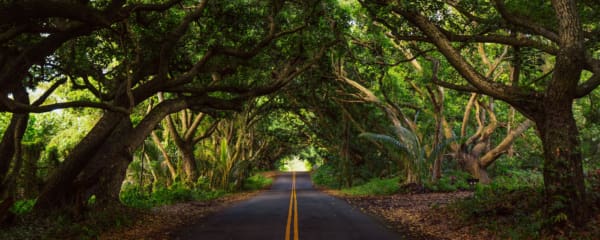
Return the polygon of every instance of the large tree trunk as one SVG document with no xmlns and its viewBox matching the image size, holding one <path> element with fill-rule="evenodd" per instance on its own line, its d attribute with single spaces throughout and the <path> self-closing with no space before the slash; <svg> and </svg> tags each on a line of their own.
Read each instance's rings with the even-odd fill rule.
<svg viewBox="0 0 600 240">
<path fill-rule="evenodd" d="M 9 209 L 14 204 L 14 193 L 16 186 L 16 179 L 20 170 L 20 163 L 16 164 L 12 161 L 21 161 L 21 142 L 27 127 L 29 118 L 29 114 L 27 113 L 21 114 L 13 113 L 9 125 L 5 131 L 0 144 L 0 224 L 11 221 L 14 215 Z M 22 86 L 17 86 L 13 92 L 14 99 L 21 103 L 29 104 L 29 98 L 25 88 Z M 13 165 L 11 170 L 11 165 Z"/>
<path fill-rule="evenodd" d="M 166 126 L 176 146 L 182 157 L 182 164 L 185 175 L 185 182 L 190 183 L 194 183 L 198 177 L 198 173 L 197 166 L 194 155 L 194 146 L 195 142 L 193 140 L 194 135 L 201 122 L 204 118 L 204 114 L 200 114 L 196 116 L 193 123 L 191 121 L 191 114 L 187 115 L 187 111 L 184 110 L 180 112 L 179 118 L 181 125 L 181 131 L 184 132 L 180 135 L 171 116 L 166 116 Z M 158 96 L 160 102 L 164 101 L 163 93 L 159 93 Z"/>
<path fill-rule="evenodd" d="M 16 176 L 19 170 L 13 169 L 13 173 L 9 176 L 9 172 L 12 163 L 15 158 L 20 158 L 19 154 L 21 146 L 21 141 L 28 125 L 29 115 L 28 113 L 13 113 L 9 125 L 5 131 L 0 144 L 0 199 L 4 198 L 7 191 L 11 187 L 12 179 L 8 179 L 12 176 Z M 16 101 L 25 104 L 29 104 L 29 97 L 23 85 L 14 87 L 12 93 Z"/>
<path fill-rule="evenodd" d="M 546 105 L 544 118 L 540 121 L 536 121 L 543 144 L 545 157 L 543 174 L 544 178 L 545 215 L 555 223 L 563 223 L 569 221 L 578 224 L 583 223 L 587 216 L 586 212 L 587 206 L 585 199 L 585 192 L 582 163 L 582 158 L 578 138 L 578 132 L 575 120 L 573 115 L 570 101 L 559 102 L 547 101 Z M 569 218 L 567 219 L 561 218 L 564 216 Z"/>
<path fill-rule="evenodd" d="M 473 178 L 478 179 L 480 183 L 487 184 L 491 183 L 491 179 L 487 172 L 486 167 L 482 166 L 479 160 L 479 156 L 474 155 L 472 152 L 468 151 L 464 145 L 463 145 L 457 153 L 457 158 L 459 163 L 463 169 L 471 174 Z"/>
<path fill-rule="evenodd" d="M 37 211 L 65 208 L 72 208 L 77 213 L 85 206 L 90 196 L 95 194 L 98 205 L 105 205 L 117 202 L 122 182 L 129 163 L 132 159 L 132 153 L 152 131 L 156 125 L 168 114 L 182 109 L 187 106 L 186 101 L 166 101 L 158 105 L 133 129 L 128 115 L 112 112 L 107 112 L 90 132 L 74 149 L 67 159 L 53 175 L 46 185 L 39 197 L 35 207 Z"/>
<path fill-rule="evenodd" d="M 578 140 L 578 131 L 572 110 L 572 106 L 576 95 L 578 83 L 581 79 L 582 67 L 586 63 L 585 56 L 584 38 L 575 1 L 553 0 L 552 3 L 558 22 L 560 52 L 556 55 L 556 62 L 551 81 L 548 85 L 544 101 L 542 104 L 543 116 L 535 120 L 538 127 L 543 144 L 545 158 L 544 165 L 544 193 L 546 202 L 544 212 L 546 218 L 553 221 L 552 225 L 562 225 L 568 223 L 579 225 L 583 224 L 587 219 L 587 210 L 580 144 Z"/>
<path fill-rule="evenodd" d="M 16 148 L 20 148 L 20 143 L 26 129 L 28 120 L 28 114 L 13 114 L 9 125 L 6 130 L 0 143 L 0 195 L 4 196 L 10 187 L 11 180 L 7 178 L 15 174 L 9 174 L 9 170 L 11 169 L 11 165 L 15 159 L 18 152 Z"/>
<path fill-rule="evenodd" d="M 86 136 L 73 150 L 61 165 L 56 169 L 48 180 L 39 196 L 35 206 L 36 211 L 41 211 L 72 206 L 76 203 L 71 193 L 75 190 L 74 181 L 98 151 L 98 150 L 110 135 L 122 119 L 127 118 L 125 115 L 118 113 L 106 112 L 93 128 Z"/>
<path fill-rule="evenodd" d="M 177 176 L 177 172 L 175 168 L 171 162 L 168 153 L 159 138 L 155 131 L 151 132 L 152 139 L 154 143 L 160 151 L 164 159 L 163 163 L 164 162 L 168 169 L 170 174 L 170 178 L 168 178 L 167 182 L 167 186 L 170 186 L 172 182 L 176 180 Z"/>
<path fill-rule="evenodd" d="M 536 123 L 543 144 L 545 157 L 544 170 L 545 218 L 551 221 L 552 225 L 567 224 L 580 225 L 585 222 L 588 207 L 585 203 L 585 193 L 581 155 L 578 139 L 578 132 L 572 111 L 573 100 L 585 96 L 600 85 L 598 78 L 599 70 L 595 59 L 587 53 L 591 51 L 587 43 L 576 0 L 551 0 L 555 15 L 548 15 L 544 17 L 556 19 L 557 24 L 548 29 L 531 23 L 508 10 L 503 1 L 494 1 L 493 7 L 508 24 L 516 26 L 510 30 L 515 32 L 513 40 L 529 39 L 535 41 L 543 38 L 551 41 L 556 51 L 544 51 L 542 47 L 530 46 L 555 56 L 551 80 L 541 86 L 545 91 L 536 91 L 527 87 L 509 86 L 484 76 L 475 65 L 468 61 L 453 44 L 460 42 L 450 37 L 456 33 L 439 25 L 423 14 L 421 9 L 409 8 L 401 4 L 392 5 L 393 12 L 402 17 L 416 27 L 432 42 L 448 61 L 469 84 L 468 87 L 438 80 L 433 82 L 447 87 L 463 91 L 478 92 L 507 102 Z M 387 7 L 389 1 L 368 1 L 374 5 L 363 3 L 363 6 L 371 7 L 376 4 Z M 593 74 L 591 78 L 583 79 L 582 73 L 584 66 Z M 521 45 L 507 42 L 503 45 Z M 538 42 L 545 45 L 545 39 Z M 395 33 L 398 38 L 404 37 Z"/>
<path fill-rule="evenodd" d="M 40 182 L 39 178 L 37 174 L 38 168 L 38 161 L 40 158 L 45 143 L 41 142 L 37 142 L 35 143 L 23 144 L 23 167 L 19 176 L 18 183 L 22 192 L 22 198 L 29 199 L 35 199 L 39 193 L 39 186 Z"/>
<path fill-rule="evenodd" d="M 474 178 L 479 179 L 479 182 L 484 184 L 491 183 L 491 179 L 488 174 L 486 169 L 497 159 L 508 150 L 515 140 L 519 136 L 533 125 L 533 121 L 526 120 L 510 131 L 500 143 L 499 143 L 492 149 L 483 154 L 480 151 L 468 150 L 465 144 L 462 145 L 460 149 L 456 150 L 456 157 L 463 168 L 473 176 Z"/>
<path fill-rule="evenodd" d="M 125 177 L 129 163 L 133 160 L 132 151 L 127 148 L 129 142 L 127 137 L 132 133 L 133 129 L 130 119 L 125 117 L 115 129 L 98 150 L 95 155 L 91 156 L 91 160 L 84 169 L 78 176 L 74 183 L 75 191 L 71 193 L 68 197 L 73 198 L 77 206 L 84 206 L 89 198 L 94 194 L 96 198 L 96 204 L 100 206 L 107 206 L 119 203 L 119 195 L 122 183 Z"/>
<path fill-rule="evenodd" d="M 179 150 L 182 155 L 182 159 L 183 169 L 185 173 L 187 182 L 193 183 L 197 180 L 198 176 L 198 173 L 197 166 L 193 151 L 194 147 L 193 146 L 193 141 L 192 143 L 188 142 L 185 142 L 180 148 L 179 146 Z"/>
</svg>

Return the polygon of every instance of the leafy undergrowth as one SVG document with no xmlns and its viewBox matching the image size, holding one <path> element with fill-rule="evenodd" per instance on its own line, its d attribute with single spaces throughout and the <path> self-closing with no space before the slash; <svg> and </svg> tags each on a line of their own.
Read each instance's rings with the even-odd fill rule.
<svg viewBox="0 0 600 240">
<path fill-rule="evenodd" d="M 136 219 L 144 214 L 141 210 L 121 205 L 108 208 L 96 209 L 91 210 L 79 215 L 59 213 L 52 213 L 45 216 L 39 216 L 31 214 L 25 214 L 17 216 L 13 225 L 5 227 L 0 233 L 0 239 L 94 239 L 102 232 L 112 229 L 118 229 L 133 223 L 131 219 Z"/>
<path fill-rule="evenodd" d="M 558 233 L 546 233 L 541 230 L 545 222 L 553 220 L 543 219 L 541 207 L 543 199 L 540 188 L 536 183 L 528 185 L 520 181 L 513 182 L 509 179 L 500 179 L 494 184 L 484 186 L 479 185 L 475 191 L 466 191 L 427 193 L 398 193 L 391 195 L 371 195 L 353 196 L 344 191 L 326 190 L 326 192 L 344 199 L 352 205 L 366 212 L 381 218 L 391 227 L 404 234 L 410 239 L 459 239 L 463 240 L 476 239 L 593 239 L 600 239 L 600 172 L 595 175 L 591 174 L 587 179 L 589 197 L 592 208 L 590 212 L 592 216 L 587 225 L 566 229 Z"/>
<path fill-rule="evenodd" d="M 566 215 L 548 219 L 544 219 L 541 206 L 544 201 L 540 183 L 542 179 L 534 180 L 542 176 L 529 175 L 526 174 L 522 176 L 514 174 L 510 177 L 496 178 L 493 184 L 485 186 L 478 186 L 474 196 L 463 201 L 459 201 L 449 206 L 448 210 L 453 215 L 459 217 L 462 223 L 494 233 L 494 237 L 500 239 L 600 239 L 600 170 L 588 173 L 586 180 L 587 185 L 588 199 L 591 207 L 589 212 L 591 220 L 584 226 L 571 226 L 551 232 L 546 231 L 542 229 L 544 225 L 551 225 L 561 217 L 566 217 Z M 527 182 L 534 183 L 527 186 Z M 531 180 L 529 181 L 518 181 L 520 180 Z"/>
<path fill-rule="evenodd" d="M 397 178 L 382 179 L 374 178 L 363 184 L 349 188 L 345 188 L 341 190 L 341 193 L 354 196 L 363 196 L 386 195 L 390 195 L 395 193 L 399 191 L 400 187 L 398 183 L 400 178 L 396 177 Z"/>
<path fill-rule="evenodd" d="M 35 239 L 119 239 L 171 239 L 169 232 L 173 231 L 186 224 L 210 214 L 219 211 L 235 202 L 241 201 L 255 196 L 259 191 L 252 191 L 225 195 L 212 200 L 183 202 L 146 209 L 135 208 L 124 206 L 100 209 L 93 209 L 75 218 L 62 214 L 55 214 L 43 217 L 31 215 L 20 215 L 13 226 L 4 228 L 0 232 L 0 239 L 6 240 Z"/>
<path fill-rule="evenodd" d="M 543 196 L 539 188 L 532 188 L 510 189 L 500 188 L 492 186 L 480 186 L 473 197 L 458 201 L 450 205 L 447 209 L 450 214 L 457 217 L 463 225 L 473 226 L 473 229 L 493 233 L 492 238 L 498 239 L 600 239 L 600 229 L 598 219 L 597 209 L 592 212 L 596 212 L 595 217 L 584 227 L 563 229 L 559 232 L 547 233 L 542 231 L 542 227 L 546 224 L 554 220 L 552 219 L 544 219 L 542 213 Z"/>
<path fill-rule="evenodd" d="M 21 201 L 13 207 L 12 211 L 18 214 L 13 225 L 2 229 L 0 233 L 0 239 L 6 240 L 19 239 L 169 239 L 169 232 L 202 217 L 220 210 L 235 202 L 247 199 L 259 193 L 257 190 L 266 188 L 272 183 L 273 173 L 262 173 L 248 178 L 244 184 L 245 192 L 231 193 L 217 190 L 211 191 L 196 189 L 191 189 L 181 184 L 175 184 L 168 188 L 161 188 L 149 194 L 134 188 L 124 192 L 121 196 L 121 201 L 125 204 L 108 208 L 92 208 L 75 217 L 71 214 L 52 214 L 42 217 L 29 214 L 34 201 Z"/>
<path fill-rule="evenodd" d="M 462 190 L 468 190 L 472 187 L 468 184 L 467 179 L 471 178 L 470 174 L 462 171 L 456 171 L 452 170 L 444 173 L 440 179 L 435 183 L 428 181 L 424 183 L 424 187 L 426 191 L 433 192 L 452 192 Z"/>
<path fill-rule="evenodd" d="M 137 208 L 147 209 L 153 207 L 172 204 L 180 202 L 191 201 L 195 200 L 200 201 L 205 201 L 215 199 L 224 196 L 227 192 L 220 190 L 206 190 L 188 187 L 184 184 L 180 183 L 176 183 L 169 187 L 160 187 L 153 191 L 145 191 L 139 188 L 133 188 L 122 191 L 120 198 L 125 205 Z"/>
<path fill-rule="evenodd" d="M 271 173 L 262 173 L 260 174 L 256 174 L 246 179 L 243 184 L 243 189 L 252 191 L 253 190 L 257 190 L 264 189 L 272 185 L 273 181 L 273 174 Z"/>
<path fill-rule="evenodd" d="M 219 189 L 211 189 L 203 185 L 206 185 L 200 181 L 192 187 L 191 187 L 183 183 L 178 182 L 168 187 L 159 187 L 152 191 L 137 187 L 125 188 L 121 193 L 120 199 L 125 205 L 137 208 L 143 208 L 145 209 L 182 202 L 191 201 L 206 201 L 216 199 L 228 194 L 227 191 Z M 262 173 L 258 173 L 244 180 L 242 187 L 243 190 L 248 191 L 253 191 L 263 189 L 268 187 L 272 184 L 274 174 L 270 172 L 266 172 Z"/>
<path fill-rule="evenodd" d="M 311 177 L 312 182 L 316 185 L 319 186 L 323 186 L 329 188 L 336 189 L 340 188 L 339 174 L 336 170 L 332 165 L 326 165 L 328 164 L 321 166 L 312 172 Z"/>
</svg>

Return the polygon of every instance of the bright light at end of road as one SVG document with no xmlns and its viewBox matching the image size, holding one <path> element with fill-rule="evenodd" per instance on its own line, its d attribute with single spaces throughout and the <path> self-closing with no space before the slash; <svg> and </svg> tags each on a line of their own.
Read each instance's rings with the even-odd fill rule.
<svg viewBox="0 0 600 240">
<path fill-rule="evenodd" d="M 288 171 L 295 172 L 300 172 L 309 171 L 307 164 L 305 160 L 301 160 L 298 156 L 293 156 L 291 160 L 287 163 L 288 167 Z"/>
</svg>

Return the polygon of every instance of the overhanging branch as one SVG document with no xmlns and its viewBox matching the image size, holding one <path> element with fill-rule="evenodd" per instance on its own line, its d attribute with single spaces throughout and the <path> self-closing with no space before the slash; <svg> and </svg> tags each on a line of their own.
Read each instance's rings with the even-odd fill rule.
<svg viewBox="0 0 600 240">
<path fill-rule="evenodd" d="M 40 106 L 38 106 L 20 103 L 9 98 L 4 95 L 0 97 L 0 111 L 10 112 L 15 113 L 39 113 L 48 112 L 59 109 L 72 108 L 93 108 L 104 109 L 109 111 L 118 112 L 125 114 L 131 114 L 127 109 L 120 107 L 104 103 L 84 101 L 76 101 L 60 103 L 51 104 Z"/>
</svg>

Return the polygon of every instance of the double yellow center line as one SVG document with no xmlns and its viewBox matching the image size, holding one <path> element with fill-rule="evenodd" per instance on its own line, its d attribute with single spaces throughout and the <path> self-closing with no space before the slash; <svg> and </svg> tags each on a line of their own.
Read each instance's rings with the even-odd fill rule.
<svg viewBox="0 0 600 240">
<path fill-rule="evenodd" d="M 290 233 L 292 221 L 292 214 L 294 218 L 293 224 L 294 228 L 293 233 L 293 240 L 297 240 L 299 239 L 298 234 L 299 236 L 298 229 L 298 210 L 296 192 L 296 176 L 295 172 L 293 172 L 292 177 L 292 188 L 290 197 L 290 201 L 287 220 L 285 240 L 290 240 Z"/>
</svg>

